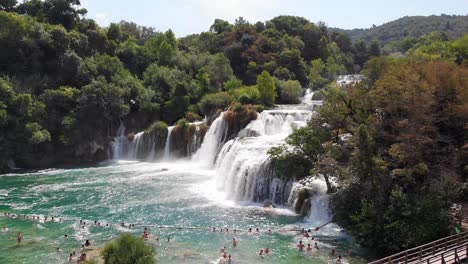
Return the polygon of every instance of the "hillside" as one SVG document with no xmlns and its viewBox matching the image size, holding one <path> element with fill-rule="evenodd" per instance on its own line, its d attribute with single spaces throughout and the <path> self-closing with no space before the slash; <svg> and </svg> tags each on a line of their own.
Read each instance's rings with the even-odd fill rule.
<svg viewBox="0 0 468 264">
<path fill-rule="evenodd" d="M 468 16 L 447 15 L 443 14 L 439 16 L 434 15 L 430 16 L 407 16 L 384 24 L 379 26 L 374 26 L 367 29 L 354 29 L 350 30 L 334 29 L 336 31 L 347 33 L 353 41 L 363 39 L 367 41 L 378 40 L 383 45 L 393 41 L 396 41 L 406 37 L 419 37 L 434 31 L 441 31 L 446 33 L 448 37 L 452 39 L 461 37 L 468 32 Z"/>
</svg>

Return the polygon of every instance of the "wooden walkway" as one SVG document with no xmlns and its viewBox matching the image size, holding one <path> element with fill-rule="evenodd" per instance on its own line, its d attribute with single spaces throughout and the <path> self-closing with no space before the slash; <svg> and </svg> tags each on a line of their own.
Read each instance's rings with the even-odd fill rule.
<svg viewBox="0 0 468 264">
<path fill-rule="evenodd" d="M 443 238 L 421 246 L 398 253 L 369 263 L 370 264 L 402 263 L 417 264 L 445 264 L 460 263 L 468 258 L 468 231 Z"/>
</svg>

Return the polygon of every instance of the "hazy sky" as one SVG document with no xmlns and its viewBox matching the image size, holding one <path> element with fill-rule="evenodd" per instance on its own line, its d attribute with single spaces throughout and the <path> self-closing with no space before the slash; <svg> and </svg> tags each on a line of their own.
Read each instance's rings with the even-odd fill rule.
<svg viewBox="0 0 468 264">
<path fill-rule="evenodd" d="M 83 6 L 88 9 L 88 18 L 93 18 L 101 25 L 105 26 L 112 22 L 123 20 L 131 21 L 141 25 L 153 27 L 161 31 L 171 28 L 175 33 L 179 37 L 208 30 L 215 18 L 225 19 L 233 23 L 236 17 L 242 16 L 251 23 L 268 20 L 279 15 L 291 15 L 302 16 L 313 22 L 324 21 L 330 26 L 348 29 L 355 28 L 368 28 L 373 24 L 378 25 L 408 15 L 454 14 L 461 15 L 468 15 L 468 0 L 320 0 L 165 0 L 81 0 Z"/>
</svg>

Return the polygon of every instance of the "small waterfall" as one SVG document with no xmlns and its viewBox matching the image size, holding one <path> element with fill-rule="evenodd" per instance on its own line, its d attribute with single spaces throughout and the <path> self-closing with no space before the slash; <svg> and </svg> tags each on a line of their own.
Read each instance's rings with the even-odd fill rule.
<svg viewBox="0 0 468 264">
<path fill-rule="evenodd" d="M 171 158 L 171 135 L 173 130 L 175 126 L 169 126 L 166 140 L 164 149 L 163 160 L 170 160 Z"/>
<path fill-rule="evenodd" d="M 129 148 L 128 157 L 129 159 L 133 159 L 135 160 L 139 158 L 140 150 L 142 148 L 143 144 L 143 140 L 144 131 L 143 131 L 136 134 L 135 135 L 131 143 Z"/>
<path fill-rule="evenodd" d="M 204 166 L 209 167 L 213 165 L 222 143 L 226 140 L 228 129 L 227 123 L 224 118 L 224 112 L 222 112 L 213 122 L 210 128 L 206 134 L 202 144 L 198 150 L 192 158 L 192 160 L 200 163 Z"/>
<path fill-rule="evenodd" d="M 116 133 L 116 137 L 114 137 L 112 144 L 111 142 L 112 152 L 112 159 L 117 160 L 125 158 L 125 152 L 127 147 L 129 143 L 127 136 L 125 136 L 125 127 L 122 121 L 120 124 L 118 128 Z"/>
</svg>

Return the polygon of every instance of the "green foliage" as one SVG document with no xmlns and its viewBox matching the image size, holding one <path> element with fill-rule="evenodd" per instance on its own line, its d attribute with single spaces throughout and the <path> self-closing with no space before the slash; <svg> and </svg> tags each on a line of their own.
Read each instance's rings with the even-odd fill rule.
<svg viewBox="0 0 468 264">
<path fill-rule="evenodd" d="M 263 71 L 261 75 L 258 76 L 257 81 L 257 87 L 260 93 L 260 99 L 262 103 L 268 106 L 274 105 L 275 101 L 276 96 L 277 98 L 276 90 L 276 86 L 273 79 L 268 72 L 264 71 Z"/>
<path fill-rule="evenodd" d="M 168 125 L 165 122 L 161 121 L 156 121 L 152 123 L 149 128 L 144 131 L 147 133 L 152 133 L 163 134 L 167 134 Z"/>
<path fill-rule="evenodd" d="M 123 233 L 118 239 L 105 245 L 104 249 L 102 253 L 103 258 L 105 264 L 150 264 L 156 263 L 155 255 L 155 251 L 153 247 L 145 244 L 144 240 L 142 238 L 138 238 L 128 233 Z"/>
<path fill-rule="evenodd" d="M 287 81 L 281 81 L 277 82 L 278 92 L 280 94 L 279 98 L 281 103 L 290 104 L 296 104 L 300 103 L 300 97 L 302 96 L 303 90 L 299 82 L 294 80 L 289 80 Z"/>
<path fill-rule="evenodd" d="M 202 97 L 199 104 L 200 109 L 201 113 L 205 114 L 206 115 L 214 114 L 217 110 L 223 110 L 229 106 L 232 101 L 231 97 L 228 93 L 224 92 L 217 92 L 219 93 L 208 94 Z"/>
<path fill-rule="evenodd" d="M 327 75 L 325 70 L 326 66 L 322 59 L 318 58 L 320 59 L 313 60 L 311 63 L 311 67 L 310 72 L 308 77 L 309 79 L 309 86 L 314 90 L 320 89 L 329 81 L 326 77 Z"/>
<path fill-rule="evenodd" d="M 245 86 L 234 90 L 232 93 L 235 99 L 242 104 L 258 104 L 260 101 L 260 93 L 257 87 L 255 86 Z"/>
</svg>

